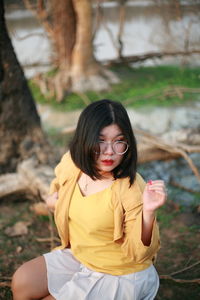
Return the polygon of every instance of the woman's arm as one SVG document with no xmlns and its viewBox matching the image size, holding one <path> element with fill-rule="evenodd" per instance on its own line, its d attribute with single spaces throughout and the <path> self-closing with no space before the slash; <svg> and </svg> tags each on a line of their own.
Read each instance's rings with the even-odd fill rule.
<svg viewBox="0 0 200 300">
<path fill-rule="evenodd" d="M 166 191 L 164 183 L 164 181 L 160 180 L 156 180 L 154 181 L 149 181 L 146 186 L 143 193 L 143 201 L 142 222 L 142 234 L 141 238 L 143 243 L 145 246 L 149 246 L 151 242 L 153 223 L 154 223 L 156 210 L 164 204 L 166 200 L 167 194 L 166 196 Z"/>
<path fill-rule="evenodd" d="M 58 198 L 58 192 L 54 192 L 53 194 L 48 196 L 45 200 L 46 203 L 48 208 L 51 212 L 54 212 L 55 208 L 55 204 Z"/>
</svg>

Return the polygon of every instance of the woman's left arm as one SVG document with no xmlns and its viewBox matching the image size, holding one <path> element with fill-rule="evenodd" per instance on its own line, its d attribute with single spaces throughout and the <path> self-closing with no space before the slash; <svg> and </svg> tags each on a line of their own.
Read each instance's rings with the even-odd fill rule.
<svg viewBox="0 0 200 300">
<path fill-rule="evenodd" d="M 142 241 L 145 246 L 149 246 L 151 242 L 153 223 L 154 223 L 156 210 L 164 204 L 166 200 L 167 195 L 165 186 L 164 181 L 160 180 L 156 180 L 154 181 L 150 181 L 147 183 L 143 193 L 143 201 L 142 222 L 142 238 L 141 236 Z"/>
</svg>

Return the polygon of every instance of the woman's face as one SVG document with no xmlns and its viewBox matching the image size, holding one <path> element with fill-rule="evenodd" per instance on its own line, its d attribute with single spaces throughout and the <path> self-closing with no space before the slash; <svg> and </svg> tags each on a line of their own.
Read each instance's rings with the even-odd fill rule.
<svg viewBox="0 0 200 300">
<path fill-rule="evenodd" d="M 113 148 L 113 143 L 119 141 L 125 142 L 125 138 L 120 128 L 115 124 L 111 124 L 111 125 L 104 127 L 101 131 L 99 137 L 99 142 L 102 149 L 103 149 L 99 155 L 97 159 L 97 167 L 102 175 L 108 175 L 113 172 L 111 171 L 115 168 L 120 164 L 124 156 L 124 154 L 116 154 Z M 122 152 L 124 151 L 119 150 Z"/>
</svg>

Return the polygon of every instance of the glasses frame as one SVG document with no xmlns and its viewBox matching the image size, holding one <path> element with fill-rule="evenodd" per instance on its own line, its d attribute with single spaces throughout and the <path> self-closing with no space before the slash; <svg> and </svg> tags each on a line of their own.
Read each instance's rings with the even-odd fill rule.
<svg viewBox="0 0 200 300">
<path fill-rule="evenodd" d="M 104 151 L 99 151 L 101 152 L 93 151 L 97 154 L 103 154 L 106 150 L 108 146 L 109 145 L 113 146 L 112 147 L 113 152 L 118 155 L 122 155 L 126 153 L 128 151 L 129 145 L 127 142 L 123 141 L 108 142 L 104 141 L 98 141 L 98 144 L 103 144 L 107 145 Z M 114 149 L 114 145 L 118 143 L 125 144 L 126 144 L 127 147 L 125 151 L 120 153 L 116 152 Z M 100 149 L 100 146 L 99 147 Z"/>
</svg>

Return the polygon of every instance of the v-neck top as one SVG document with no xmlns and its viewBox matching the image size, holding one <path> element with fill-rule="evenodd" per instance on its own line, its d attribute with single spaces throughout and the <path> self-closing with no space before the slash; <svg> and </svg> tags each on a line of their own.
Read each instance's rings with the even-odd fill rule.
<svg viewBox="0 0 200 300">
<path fill-rule="evenodd" d="M 83 196 L 77 183 L 72 196 L 69 209 L 69 236 L 72 253 L 82 264 L 95 271 L 107 273 L 114 275 L 122 275 L 134 272 L 135 268 L 140 269 L 129 257 L 125 256 L 121 248 L 121 245 L 113 241 L 114 221 L 114 208 L 111 200 L 112 192 L 112 185 L 101 191 L 87 196 Z M 142 269 L 144 269 L 143 265 Z"/>
</svg>

